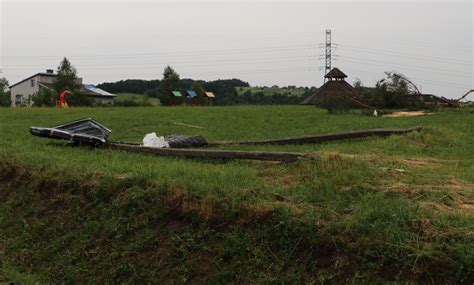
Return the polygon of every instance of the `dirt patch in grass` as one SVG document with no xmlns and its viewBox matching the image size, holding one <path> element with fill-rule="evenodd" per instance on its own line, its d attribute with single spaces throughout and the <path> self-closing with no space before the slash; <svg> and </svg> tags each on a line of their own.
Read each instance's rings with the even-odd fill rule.
<svg viewBox="0 0 474 285">
<path fill-rule="evenodd" d="M 415 158 L 411 158 L 403 159 L 401 162 L 407 165 L 417 167 L 421 167 L 438 168 L 441 166 L 440 163 L 434 160 L 425 159 L 419 158 L 413 157 Z"/>
<path fill-rule="evenodd" d="M 395 112 L 390 114 L 384 115 L 382 116 L 385 117 L 404 117 L 419 116 L 430 115 L 435 113 L 426 113 L 422 111 L 411 111 L 409 112 Z"/>
<path fill-rule="evenodd" d="M 421 197 L 427 193 L 432 192 L 436 192 L 448 189 L 450 190 L 447 196 L 449 203 L 447 204 L 440 201 L 431 200 L 429 201 L 424 200 L 419 202 L 420 206 L 440 212 L 454 212 L 462 214 L 470 214 L 474 213 L 474 196 L 472 190 L 474 190 L 474 184 L 469 183 L 462 181 L 453 179 L 448 181 L 444 184 L 434 185 L 417 185 L 398 182 L 390 185 L 386 185 L 385 189 L 389 191 L 399 192 L 408 198 L 413 199 L 419 197 Z"/>
<path fill-rule="evenodd" d="M 406 193 L 411 193 L 424 191 L 441 190 L 447 189 L 458 190 L 474 190 L 474 184 L 469 183 L 458 180 L 448 180 L 445 184 L 439 184 L 435 185 L 431 184 L 421 184 L 419 185 L 415 184 L 411 184 L 399 182 L 384 186 L 385 189 L 390 190 L 398 191 Z"/>
</svg>

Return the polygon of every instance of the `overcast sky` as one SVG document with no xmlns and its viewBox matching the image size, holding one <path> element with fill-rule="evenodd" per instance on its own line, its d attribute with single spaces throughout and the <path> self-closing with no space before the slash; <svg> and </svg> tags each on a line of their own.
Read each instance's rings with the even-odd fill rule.
<svg viewBox="0 0 474 285">
<path fill-rule="evenodd" d="M 320 86 L 323 81 L 324 52 L 325 30 L 332 29 L 333 55 L 332 67 L 338 67 L 348 75 L 350 84 L 358 77 L 368 87 L 384 76 L 383 71 L 400 71 L 420 86 L 423 92 L 449 97 L 460 97 L 466 90 L 474 88 L 473 15 L 473 1 L 454 2 L 408 1 L 267 2 L 209 2 L 185 1 L 167 2 L 159 1 L 137 2 L 92 1 L 82 2 L 57 1 L 53 2 L 37 1 L 32 2 L 0 0 L 1 30 L 1 42 L 0 77 L 6 77 L 12 84 L 28 76 L 48 68 L 56 69 L 62 57 L 68 57 L 86 83 L 100 83 L 132 78 L 147 79 L 161 79 L 164 66 L 171 65 L 184 78 L 209 80 L 229 78 L 237 78 L 247 81 L 252 85 L 275 85 Z"/>
</svg>

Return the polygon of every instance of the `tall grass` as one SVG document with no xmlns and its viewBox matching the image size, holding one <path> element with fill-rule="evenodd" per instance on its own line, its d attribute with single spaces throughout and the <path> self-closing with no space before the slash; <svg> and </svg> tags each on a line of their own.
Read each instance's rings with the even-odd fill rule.
<svg viewBox="0 0 474 285">
<path fill-rule="evenodd" d="M 0 279 L 49 282 L 118 283 L 158 282 L 191 283 L 274 283 L 418 281 L 469 282 L 474 279 L 473 218 L 472 206 L 474 199 L 474 161 L 473 118 L 470 110 L 445 110 L 429 116 L 405 118 L 371 118 L 354 113 L 331 115 L 317 108 L 296 106 L 230 107 L 17 109 L 0 110 Z M 51 126 L 84 117 L 92 117 L 112 129 L 111 140 L 140 141 L 146 133 L 202 135 L 210 140 L 223 140 L 275 138 L 370 128 L 422 126 L 423 132 L 406 135 L 313 145 L 287 146 L 227 146 L 222 148 L 319 152 L 321 160 L 288 164 L 265 162 L 204 160 L 157 157 L 111 150 L 67 146 L 65 142 L 47 140 L 29 135 L 28 126 Z M 197 124 L 201 129 L 186 127 L 175 123 Z"/>
</svg>

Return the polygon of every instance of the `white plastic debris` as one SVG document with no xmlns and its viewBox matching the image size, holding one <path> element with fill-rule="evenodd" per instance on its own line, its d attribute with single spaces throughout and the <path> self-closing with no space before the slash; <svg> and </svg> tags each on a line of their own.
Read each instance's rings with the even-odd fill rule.
<svg viewBox="0 0 474 285">
<path fill-rule="evenodd" d="M 146 134 L 143 140 L 143 145 L 148 147 L 165 148 L 169 148 L 169 144 L 166 141 L 163 136 L 158 137 L 155 132 L 147 134 Z"/>
</svg>

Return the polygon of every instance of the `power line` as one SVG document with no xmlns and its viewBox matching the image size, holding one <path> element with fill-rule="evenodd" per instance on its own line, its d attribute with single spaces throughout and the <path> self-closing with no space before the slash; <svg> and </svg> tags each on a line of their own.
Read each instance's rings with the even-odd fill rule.
<svg viewBox="0 0 474 285">
<path fill-rule="evenodd" d="M 280 46 L 266 47 L 259 47 L 249 48 L 235 49 L 237 48 L 227 49 L 212 50 L 192 51 L 170 52 L 135 53 L 125 54 L 110 54 L 71 55 L 67 57 L 74 58 L 94 58 L 98 57 L 103 58 L 123 58 L 150 57 L 160 56 L 167 55 L 177 55 L 181 56 L 192 55 L 218 54 L 239 53 L 237 54 L 246 53 L 257 53 L 273 51 L 298 50 L 313 49 L 317 46 L 310 44 L 305 45 Z M 26 57 L 45 58 L 58 58 L 58 56 L 46 55 L 4 55 L 4 57 L 11 58 L 22 58 Z"/>
<path fill-rule="evenodd" d="M 373 60 L 368 60 L 364 59 L 360 60 L 356 57 L 345 56 L 341 56 L 341 59 L 345 61 L 353 62 L 358 63 L 379 66 L 384 66 L 387 68 L 391 68 L 386 64 L 391 65 L 401 66 L 404 69 L 419 71 L 426 71 L 444 74 L 451 75 L 455 75 L 458 77 L 472 78 L 472 77 L 463 73 L 458 72 L 454 71 L 446 71 L 437 69 L 427 68 L 420 68 L 417 66 L 413 65 L 409 65 L 397 63 L 383 61 Z"/>
<path fill-rule="evenodd" d="M 337 44 L 346 49 L 352 50 L 358 52 L 368 53 L 373 54 L 379 54 L 388 56 L 407 57 L 413 58 L 415 59 L 435 61 L 452 64 L 455 64 L 471 66 L 473 62 L 467 61 L 460 61 L 447 58 L 439 57 L 435 57 L 423 55 L 419 55 L 407 53 L 403 53 L 385 50 L 373 49 L 341 44 Z"/>
<path fill-rule="evenodd" d="M 461 84 L 452 84 L 452 82 L 434 81 L 418 78 L 409 77 L 410 79 L 415 80 L 418 82 L 422 82 L 431 84 L 432 85 L 436 85 L 446 87 L 448 87 L 465 90 L 466 88 L 467 87 L 462 87 Z M 358 73 L 363 73 L 371 75 L 380 76 L 384 73 L 383 72 L 381 73 L 369 72 L 365 70 L 356 69 L 352 68 L 348 67 L 350 68 L 344 68 L 347 70 Z"/>
<path fill-rule="evenodd" d="M 82 68 L 95 69 L 115 69 L 118 67 L 132 67 L 136 66 L 142 68 L 153 68 L 161 65 L 178 64 L 187 64 L 188 63 L 193 65 L 180 65 L 181 67 L 196 66 L 200 67 L 205 66 L 237 65 L 245 64 L 260 63 L 282 62 L 286 62 L 290 60 L 295 61 L 308 61 L 317 59 L 315 56 L 307 55 L 302 56 L 273 57 L 269 57 L 258 59 L 251 59 L 229 60 L 215 60 L 205 61 L 201 60 L 191 61 L 184 61 L 150 62 L 150 61 L 143 63 L 123 63 L 91 64 L 93 65 L 85 64 L 78 64 L 76 65 Z M 6 69 L 11 70 L 28 70 L 32 68 L 43 67 L 47 65 L 15 65 L 11 67 L 7 67 Z M 204 64 L 198 64 L 203 62 Z M 211 64 L 213 63 L 219 63 L 217 64 Z M 210 64 L 205 64 L 206 63 L 212 63 Z"/>
</svg>

